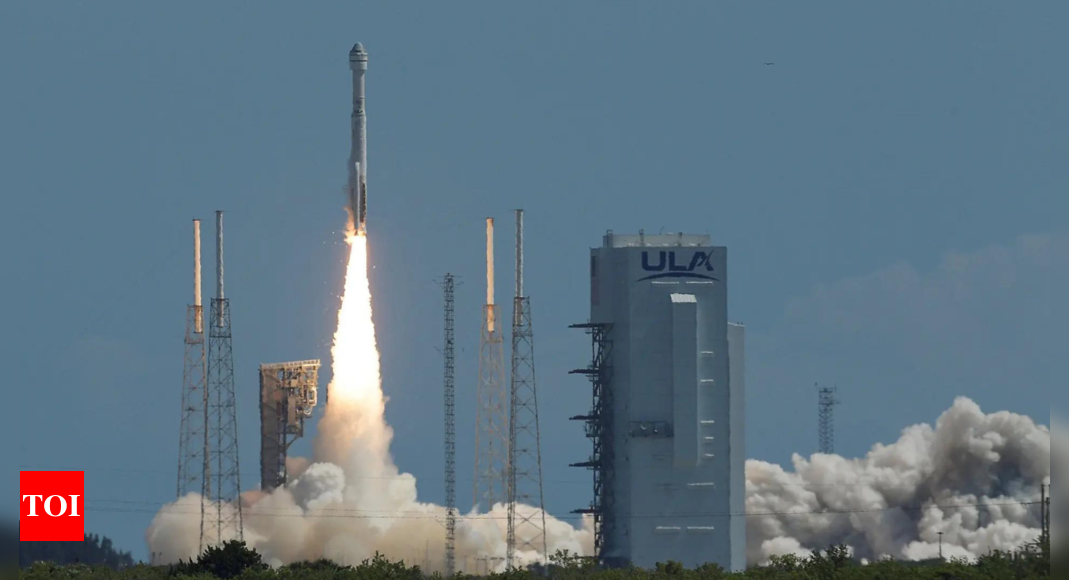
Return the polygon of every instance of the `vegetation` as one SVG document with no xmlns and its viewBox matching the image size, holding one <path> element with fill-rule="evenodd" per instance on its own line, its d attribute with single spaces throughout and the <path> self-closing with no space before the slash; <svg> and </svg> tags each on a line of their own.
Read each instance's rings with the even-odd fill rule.
<svg viewBox="0 0 1069 580">
<path fill-rule="evenodd" d="M 49 562 L 61 565 L 74 564 L 83 564 L 93 566 L 101 566 L 116 570 L 133 566 L 134 562 L 130 554 L 116 550 L 110 538 L 86 534 L 83 542 L 19 542 L 19 566 L 25 567 L 37 562 Z"/>
<path fill-rule="evenodd" d="M 556 554 L 548 565 L 494 576 L 498 580 L 534 580 L 546 577 L 556 580 L 907 580 L 1026 580 L 1050 578 L 1049 544 L 1037 543 L 1014 553 L 993 553 L 975 562 L 958 561 L 919 563 L 884 561 L 862 565 L 851 558 L 847 548 L 841 546 L 818 552 L 806 558 L 787 556 L 774 558 L 767 566 L 757 567 L 743 573 L 730 573 L 715 565 L 707 565 L 691 571 L 674 562 L 659 565 L 652 571 L 635 569 L 601 570 L 589 560 L 574 557 L 565 552 Z M 355 567 L 342 566 L 326 561 L 300 563 L 276 569 L 265 567 L 259 554 L 239 542 L 230 542 L 222 547 L 211 549 L 194 561 L 170 567 L 135 566 L 119 570 L 83 565 L 37 564 L 20 572 L 20 580 L 211 580 L 218 579 L 255 580 L 422 580 L 426 578 L 442 580 L 438 574 L 427 575 L 417 566 L 410 566 L 378 556 Z M 457 580 L 471 580 L 462 576 Z"/>
</svg>

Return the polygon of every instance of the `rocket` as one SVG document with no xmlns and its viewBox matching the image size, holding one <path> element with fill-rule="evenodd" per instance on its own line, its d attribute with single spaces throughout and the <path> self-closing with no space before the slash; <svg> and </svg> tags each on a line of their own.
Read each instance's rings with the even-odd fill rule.
<svg viewBox="0 0 1069 580">
<path fill-rule="evenodd" d="M 362 44 L 357 42 L 349 53 L 349 62 L 352 73 L 353 89 L 353 105 L 351 119 L 352 142 L 349 163 L 349 178 L 347 188 L 349 205 L 352 215 L 355 229 L 360 233 L 366 232 L 367 205 L 367 187 L 366 183 L 367 167 L 366 117 L 365 104 L 365 75 L 368 63 L 368 55 Z"/>
</svg>

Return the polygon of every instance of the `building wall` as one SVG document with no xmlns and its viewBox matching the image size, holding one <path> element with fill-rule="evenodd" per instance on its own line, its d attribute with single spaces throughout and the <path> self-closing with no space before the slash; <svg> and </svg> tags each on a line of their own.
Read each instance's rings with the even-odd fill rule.
<svg viewBox="0 0 1069 580">
<path fill-rule="evenodd" d="M 729 569 L 744 567 L 745 519 L 730 517 L 744 493 L 744 478 L 738 478 L 738 460 L 741 456 L 741 399 L 732 407 L 727 318 L 727 249 L 710 246 L 707 236 L 606 236 L 605 245 L 591 252 L 591 322 L 612 323 L 608 336 L 613 343 L 611 386 L 614 404 L 615 492 L 615 525 L 605 556 L 622 558 L 644 568 L 673 559 L 691 567 L 713 561 Z"/>
</svg>

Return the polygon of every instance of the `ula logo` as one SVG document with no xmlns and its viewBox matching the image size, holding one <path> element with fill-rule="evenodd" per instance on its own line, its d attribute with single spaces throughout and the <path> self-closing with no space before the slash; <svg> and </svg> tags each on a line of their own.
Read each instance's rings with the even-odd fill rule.
<svg viewBox="0 0 1069 580">
<path fill-rule="evenodd" d="M 20 541 L 84 541 L 84 472 L 20 472 Z"/>
<path fill-rule="evenodd" d="M 642 267 L 645 272 L 657 272 L 638 280 L 642 281 L 666 278 L 690 278 L 716 281 L 720 281 L 706 273 L 715 271 L 711 261 L 711 255 L 702 251 L 697 251 L 689 259 L 677 257 L 677 251 L 662 251 L 653 253 L 657 258 L 651 258 L 651 252 L 643 251 L 642 256 Z"/>
</svg>

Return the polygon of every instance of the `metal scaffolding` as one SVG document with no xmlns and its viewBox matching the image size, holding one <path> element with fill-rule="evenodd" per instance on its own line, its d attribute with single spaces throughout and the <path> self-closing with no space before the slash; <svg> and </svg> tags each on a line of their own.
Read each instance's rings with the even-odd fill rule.
<svg viewBox="0 0 1069 580">
<path fill-rule="evenodd" d="M 236 401 L 230 308 L 228 299 L 224 298 L 223 269 L 223 217 L 221 211 L 217 211 L 217 297 L 212 299 L 209 326 L 208 384 L 209 402 L 208 426 L 215 463 L 209 493 L 202 498 L 202 511 L 206 512 L 201 525 L 202 549 L 208 540 L 205 536 L 206 527 L 215 529 L 214 544 L 220 544 L 231 539 L 243 540 L 240 470 L 240 459 L 238 443 Z"/>
<path fill-rule="evenodd" d="M 835 454 L 835 429 L 834 414 L 835 406 L 839 405 L 840 401 L 837 396 L 838 391 L 837 387 L 827 388 L 821 388 L 817 385 L 819 400 L 818 416 L 819 420 L 819 452 L 823 454 Z"/>
<path fill-rule="evenodd" d="M 614 431 L 612 409 L 611 368 L 612 343 L 607 336 L 611 325 L 594 323 L 571 325 L 571 328 L 584 329 L 592 337 L 592 356 L 590 366 L 570 372 L 587 376 L 593 386 L 593 399 L 590 414 L 571 417 L 572 420 L 585 422 L 585 434 L 592 441 L 593 451 L 588 461 L 570 465 L 592 470 L 594 493 L 590 507 L 573 511 L 577 514 L 590 514 L 594 520 L 595 544 L 595 556 L 602 564 L 615 565 L 610 556 L 613 552 L 612 543 L 614 524 L 614 512 L 615 496 L 613 486 L 615 476 L 613 442 Z"/>
<path fill-rule="evenodd" d="M 513 569 L 517 550 L 536 551 L 545 558 L 547 550 L 536 377 L 534 362 L 534 342 L 531 317 L 530 297 L 524 296 L 523 281 L 523 210 L 516 210 L 516 292 L 513 311 L 509 430 L 509 459 L 507 537 L 507 569 Z"/>
<path fill-rule="evenodd" d="M 444 294 L 444 344 L 443 348 L 444 368 L 443 376 L 444 390 L 444 427 L 446 534 L 445 559 L 445 574 L 448 579 L 456 574 L 455 548 L 455 540 L 457 513 L 456 504 L 456 477 L 455 466 L 456 444 L 455 413 L 455 335 L 454 312 L 455 279 L 452 274 L 446 274 L 441 283 Z"/>
<path fill-rule="evenodd" d="M 261 488 L 266 491 L 285 486 L 287 479 L 287 457 L 289 448 L 295 440 L 303 436 L 305 420 L 311 417 L 317 402 L 318 371 L 321 365 L 320 360 L 307 360 L 284 363 L 261 364 L 259 374 L 261 425 Z"/>
<path fill-rule="evenodd" d="M 194 303 L 187 307 L 184 347 L 183 382 L 181 398 L 181 411 L 177 489 L 177 498 L 190 493 L 198 493 L 204 495 L 209 488 L 210 469 L 208 460 L 210 456 L 207 434 L 208 393 L 206 389 L 207 363 L 205 348 L 204 315 L 201 299 L 201 271 L 200 221 L 194 219 Z"/>
<path fill-rule="evenodd" d="M 487 512 L 507 499 L 507 452 L 508 434 L 503 357 L 503 336 L 494 297 L 493 224 L 493 218 L 487 218 L 487 302 L 484 307 L 480 342 L 479 379 L 477 391 L 476 447 L 473 495 L 474 506 L 481 511 Z"/>
</svg>

